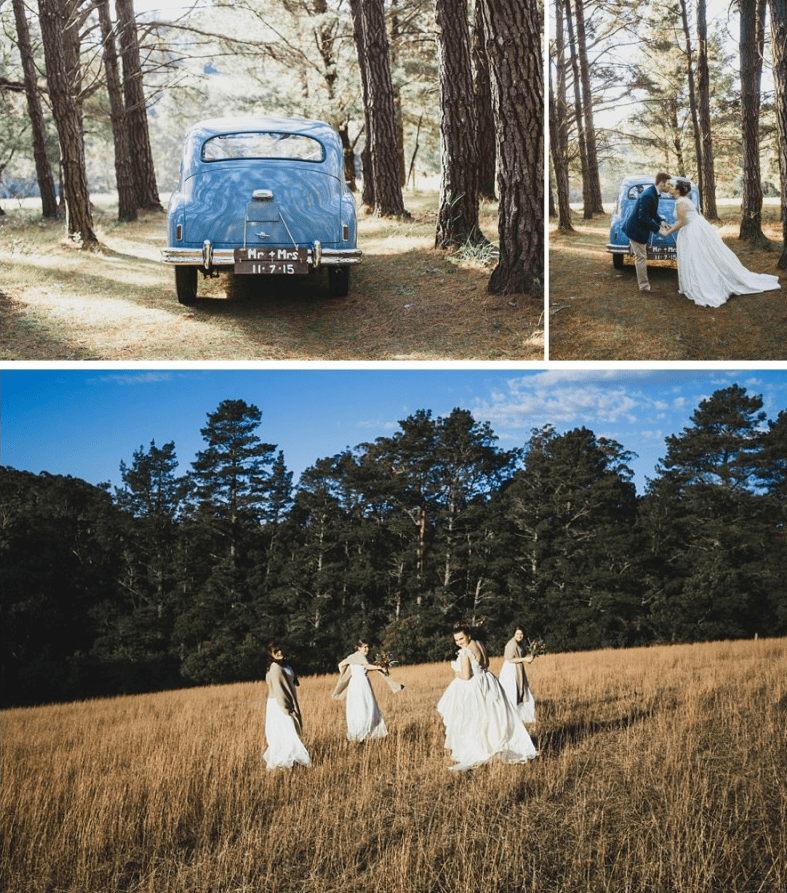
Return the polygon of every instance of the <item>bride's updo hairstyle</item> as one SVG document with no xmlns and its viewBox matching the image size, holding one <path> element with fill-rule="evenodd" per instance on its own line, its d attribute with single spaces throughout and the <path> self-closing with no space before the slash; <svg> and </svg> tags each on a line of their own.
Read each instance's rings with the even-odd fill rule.
<svg viewBox="0 0 787 893">
<path fill-rule="evenodd" d="M 674 184 L 681 197 L 685 197 L 690 193 L 691 189 L 691 185 L 689 181 L 685 180 L 674 180 Z"/>
</svg>

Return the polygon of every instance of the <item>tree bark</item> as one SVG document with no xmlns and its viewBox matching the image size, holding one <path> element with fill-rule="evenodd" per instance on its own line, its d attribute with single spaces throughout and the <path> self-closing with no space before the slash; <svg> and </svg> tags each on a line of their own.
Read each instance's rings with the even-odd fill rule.
<svg viewBox="0 0 787 893">
<path fill-rule="evenodd" d="M 698 46 L 697 69 L 699 108 L 699 121 L 701 152 L 700 168 L 702 172 L 701 178 L 704 192 L 701 196 L 704 216 L 712 220 L 718 219 L 715 191 L 715 166 L 714 162 L 710 113 L 710 87 L 708 63 L 706 0 L 697 0 L 697 28 Z"/>
<path fill-rule="evenodd" d="M 491 201 L 496 201 L 496 144 L 488 60 L 486 54 L 480 0 L 476 0 L 474 10 L 474 23 L 472 45 L 473 79 L 477 120 L 478 188 L 479 197 Z"/>
<path fill-rule="evenodd" d="M 361 42 L 358 46 L 359 66 L 365 67 L 367 92 L 365 107 L 367 114 L 367 143 L 374 195 L 373 213 L 377 216 L 408 216 L 403 203 L 402 191 L 399 181 L 399 156 L 396 134 L 396 120 L 387 33 L 383 0 L 350 0 L 356 31 Z M 365 165 L 365 180 L 370 172 Z"/>
<path fill-rule="evenodd" d="M 519 292 L 536 293 L 543 285 L 544 255 L 544 208 L 543 151 L 544 103 L 539 0 L 479 0 L 482 2 L 487 55 L 489 60 L 498 149 L 499 232 L 500 258 L 488 285 L 489 293 L 503 295 Z"/>
<path fill-rule="evenodd" d="M 130 141 L 126 119 L 116 46 L 109 9 L 109 0 L 98 0 L 98 12 L 103 44 L 103 52 L 114 144 L 116 181 L 119 202 L 118 219 L 122 221 L 132 221 L 138 218 L 130 149 Z"/>
<path fill-rule="evenodd" d="M 158 193 L 150 141 L 139 48 L 133 4 L 133 0 L 115 0 L 123 74 L 123 85 L 126 116 L 131 145 L 132 168 L 135 186 L 137 207 L 148 210 L 163 211 Z"/>
<path fill-rule="evenodd" d="M 28 23 L 26 18 L 23 0 L 13 0 L 13 7 L 19 44 L 19 48 L 24 74 L 24 86 L 28 110 L 31 120 L 33 149 L 37 178 L 42 204 L 42 217 L 55 219 L 58 215 L 58 205 L 51 165 L 46 150 L 46 136 L 43 112 L 38 89 Z"/>
<path fill-rule="evenodd" d="M 773 72 L 775 87 L 775 101 L 777 124 L 780 179 L 782 234 L 782 253 L 777 265 L 779 269 L 787 269 L 787 0 L 769 0 L 772 32 Z"/>
<path fill-rule="evenodd" d="M 557 105 L 551 83 L 550 84 L 549 92 L 550 114 L 550 146 L 557 196 L 557 205 L 558 227 L 559 231 L 565 233 L 574 231 L 571 219 L 571 211 L 569 199 L 569 187 L 568 166 L 565 154 L 565 149 L 561 140 L 561 130 L 558 120 Z"/>
<path fill-rule="evenodd" d="M 550 71 L 550 127 L 554 117 L 554 132 L 551 136 L 550 142 L 556 186 L 558 193 L 558 223 L 560 231 L 569 232 L 574 231 L 571 220 L 568 145 L 568 125 L 567 114 L 565 40 L 563 17 L 563 0 L 555 0 L 555 45 L 556 95 L 552 96 L 551 77 Z"/>
<path fill-rule="evenodd" d="M 740 3 L 740 59 L 743 171 L 743 193 L 742 216 L 739 239 L 752 241 L 756 244 L 767 243 L 761 227 L 761 218 L 763 197 L 761 181 L 759 147 L 760 88 L 761 79 L 762 57 L 764 45 L 764 22 L 765 0 L 752 0 Z"/>
<path fill-rule="evenodd" d="M 361 0 L 350 0 L 353 23 L 353 36 L 358 60 L 361 85 L 362 102 L 364 113 L 364 147 L 361 152 L 362 187 L 361 203 L 372 210 L 375 204 L 374 189 L 374 179 L 372 165 L 370 139 L 369 135 L 371 131 L 369 103 L 368 76 L 365 61 L 365 49 Z"/>
<path fill-rule="evenodd" d="M 583 202 L 583 219 L 592 219 L 593 213 L 593 204 L 590 189 L 590 180 L 587 149 L 587 143 L 581 94 L 581 77 L 579 66 L 573 17 L 570 0 L 564 0 L 565 19 L 568 37 L 568 47 L 573 76 L 575 117 L 577 129 L 577 138 L 579 149 L 582 180 Z"/>
<path fill-rule="evenodd" d="M 705 194 L 704 172 L 702 164 L 702 154 L 701 131 L 698 110 L 693 63 L 693 57 L 687 7 L 687 0 L 680 0 L 680 10 L 685 42 L 686 68 L 688 85 L 689 105 L 693 128 L 698 186 L 701 197 Z"/>
<path fill-rule="evenodd" d="M 575 0 L 576 18 L 576 37 L 581 81 L 582 105 L 584 117 L 586 143 L 588 188 L 591 212 L 604 214 L 601 191 L 593 109 L 593 100 L 587 51 L 584 12 L 584 0 Z"/>
<path fill-rule="evenodd" d="M 466 0 L 436 0 L 437 48 L 441 110 L 440 140 L 441 150 L 441 179 L 435 247 L 450 248 L 467 243 L 479 243 L 485 241 L 478 225 L 477 123 L 473 88 Z"/>
<path fill-rule="evenodd" d="M 69 237 L 80 239 L 82 248 L 92 248 L 98 246 L 98 240 L 93 230 L 93 222 L 85 163 L 83 136 L 67 70 L 63 36 L 65 29 L 62 6 L 58 0 L 39 0 L 39 16 L 44 46 L 47 81 L 52 110 L 58 132 L 61 155 L 61 168 L 66 214 L 66 226 Z"/>
</svg>

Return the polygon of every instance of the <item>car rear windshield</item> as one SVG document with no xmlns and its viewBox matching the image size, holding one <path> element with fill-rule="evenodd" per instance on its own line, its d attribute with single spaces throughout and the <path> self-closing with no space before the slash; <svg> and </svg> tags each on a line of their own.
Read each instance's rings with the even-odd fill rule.
<svg viewBox="0 0 787 893">
<path fill-rule="evenodd" d="M 221 135 L 206 140 L 202 148 L 202 159 L 207 162 L 234 159 L 270 158 L 277 159 L 289 159 L 316 162 L 324 161 L 324 148 L 318 140 L 301 134 L 266 132 L 241 132 Z"/>
</svg>

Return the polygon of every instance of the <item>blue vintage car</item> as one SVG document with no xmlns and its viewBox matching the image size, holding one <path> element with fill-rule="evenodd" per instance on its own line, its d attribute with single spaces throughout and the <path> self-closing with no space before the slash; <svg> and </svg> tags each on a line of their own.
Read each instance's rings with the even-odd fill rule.
<svg viewBox="0 0 787 893">
<path fill-rule="evenodd" d="M 618 269 L 622 268 L 626 257 L 633 257 L 628 238 L 623 231 L 622 227 L 631 212 L 638 197 L 647 186 L 654 184 L 656 178 L 646 175 L 627 177 L 619 186 L 617 201 L 611 218 L 609 240 L 606 249 L 611 253 L 614 266 Z M 652 260 L 676 260 L 677 252 L 675 234 L 664 237 L 652 232 L 647 243 L 647 257 Z M 659 199 L 658 214 L 671 224 L 675 221 L 675 199 L 668 193 L 662 193 Z M 689 196 L 696 206 L 700 208 L 698 189 L 693 183 Z"/>
<path fill-rule="evenodd" d="M 163 262 L 174 266 L 177 297 L 182 304 L 192 304 L 197 298 L 198 272 L 207 278 L 226 270 L 240 275 L 307 274 L 326 268 L 332 295 L 341 296 L 348 294 L 351 266 L 361 261 L 357 241 L 355 201 L 345 182 L 342 146 L 337 133 L 324 122 L 304 119 L 257 117 L 208 119 L 193 126 L 185 137 L 179 183 L 168 205 L 168 247 L 162 250 Z"/>
</svg>

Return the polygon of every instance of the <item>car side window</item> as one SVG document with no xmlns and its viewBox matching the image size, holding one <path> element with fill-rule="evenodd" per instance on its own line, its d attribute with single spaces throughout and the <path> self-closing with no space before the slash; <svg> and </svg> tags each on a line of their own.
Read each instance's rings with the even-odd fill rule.
<svg viewBox="0 0 787 893">
<path fill-rule="evenodd" d="M 325 148 L 318 140 L 300 134 L 265 132 L 243 132 L 219 135 L 206 140 L 202 147 L 201 158 L 206 162 L 241 159 L 282 159 L 321 162 L 325 159 Z"/>
</svg>

